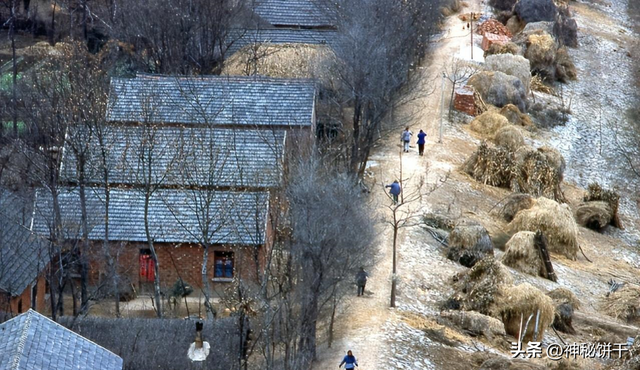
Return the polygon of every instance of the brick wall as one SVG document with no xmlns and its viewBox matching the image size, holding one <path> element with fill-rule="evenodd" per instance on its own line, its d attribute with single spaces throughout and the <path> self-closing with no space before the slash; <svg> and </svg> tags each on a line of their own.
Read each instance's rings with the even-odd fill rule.
<svg viewBox="0 0 640 370">
<path fill-rule="evenodd" d="M 470 115 L 475 116 L 476 111 L 475 107 L 474 94 L 474 89 L 469 86 L 464 86 L 455 90 L 455 94 L 454 103 L 454 108 L 459 111 L 466 113 Z"/>
<path fill-rule="evenodd" d="M 0 310 L 17 314 L 25 312 L 31 308 L 31 294 L 33 285 L 29 285 L 19 296 L 10 297 L 8 294 L 2 293 L 0 295 Z M 37 286 L 36 306 L 36 310 L 40 312 L 46 312 L 45 301 L 45 280 L 43 276 L 40 276 L 36 282 Z"/>
</svg>

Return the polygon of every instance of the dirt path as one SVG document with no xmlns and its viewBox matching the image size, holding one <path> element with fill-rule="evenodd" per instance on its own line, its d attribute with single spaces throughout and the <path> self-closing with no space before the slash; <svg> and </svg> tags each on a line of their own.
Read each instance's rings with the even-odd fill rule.
<svg viewBox="0 0 640 370">
<path fill-rule="evenodd" d="M 385 339 L 385 332 L 389 326 L 397 325 L 398 317 L 394 309 L 389 308 L 392 253 L 390 226 L 382 224 L 380 228 L 380 244 L 375 267 L 370 274 L 365 297 L 348 297 L 336 322 L 333 348 L 327 348 L 325 343 L 318 348 L 318 360 L 312 368 L 317 370 L 334 368 L 350 348 L 358 359 L 361 369 L 371 370 L 378 369 L 390 369 L 386 359 L 389 349 Z M 462 22 L 455 16 L 449 18 L 444 28 L 445 32 L 435 45 L 432 56 L 423 71 L 422 83 L 429 86 L 419 86 L 434 93 L 406 108 L 413 117 L 410 127 L 414 134 L 413 144 L 415 141 L 415 134 L 422 128 L 428 135 L 426 157 L 419 157 L 414 147 L 411 153 L 402 155 L 403 178 L 415 178 L 426 173 L 427 166 L 433 167 L 430 158 L 430 149 L 437 145 L 440 102 L 440 77 L 443 65 L 463 48 L 469 45 L 469 31 L 462 28 Z M 399 133 L 387 140 L 375 150 L 371 158 L 371 171 L 375 173 L 377 181 L 390 182 L 399 177 L 400 153 Z M 375 206 L 385 218 L 388 211 L 385 205 L 387 200 L 380 185 L 373 190 L 372 197 L 381 201 Z M 478 0 L 473 0 L 465 11 L 480 11 L 480 6 Z M 407 237 L 408 232 L 400 232 L 398 243 L 403 244 Z M 431 182 L 438 171 L 432 171 L 426 182 Z M 399 272 L 402 273 L 402 256 L 399 255 Z"/>
</svg>

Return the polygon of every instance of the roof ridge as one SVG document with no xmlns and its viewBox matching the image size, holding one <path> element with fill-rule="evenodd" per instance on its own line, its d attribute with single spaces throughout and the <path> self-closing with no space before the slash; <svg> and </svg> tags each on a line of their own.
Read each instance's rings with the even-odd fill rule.
<svg viewBox="0 0 640 370">
<path fill-rule="evenodd" d="M 20 362 L 28 336 L 28 333 L 31 325 L 32 317 L 34 311 L 30 308 L 25 315 L 25 323 L 21 334 L 19 339 L 18 344 L 15 355 L 10 366 L 12 366 L 11 369 L 18 370 L 20 365 Z"/>
<path fill-rule="evenodd" d="M 246 81 L 288 82 L 309 83 L 313 83 L 316 81 L 312 78 L 290 78 L 274 77 L 259 75 L 244 76 L 232 75 L 196 75 L 192 76 L 182 75 L 158 74 L 138 72 L 134 78 L 114 77 L 114 80 L 141 80 L 158 79 L 156 80 L 164 79 L 187 80 L 225 80 Z"/>
</svg>

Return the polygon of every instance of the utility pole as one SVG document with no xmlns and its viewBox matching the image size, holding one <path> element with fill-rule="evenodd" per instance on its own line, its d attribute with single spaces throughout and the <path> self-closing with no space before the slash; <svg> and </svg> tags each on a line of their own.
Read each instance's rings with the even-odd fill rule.
<svg viewBox="0 0 640 370">
<path fill-rule="evenodd" d="M 438 143 L 442 143 L 443 129 L 443 125 L 444 105 L 444 91 L 446 74 L 443 70 L 442 74 L 441 99 L 441 112 L 439 130 L 439 138 Z"/>
<path fill-rule="evenodd" d="M 474 46 L 473 39 L 474 27 L 473 29 L 474 14 L 475 13 L 471 12 L 470 19 L 470 26 L 471 44 L 471 59 L 473 62 L 473 52 Z"/>
</svg>

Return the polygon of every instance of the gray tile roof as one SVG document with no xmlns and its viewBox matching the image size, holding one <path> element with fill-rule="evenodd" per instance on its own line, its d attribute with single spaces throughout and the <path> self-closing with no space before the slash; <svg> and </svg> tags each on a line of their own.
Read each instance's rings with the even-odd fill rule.
<svg viewBox="0 0 640 370">
<path fill-rule="evenodd" d="M 112 78 L 107 117 L 108 121 L 225 125 L 256 127 L 277 126 L 311 126 L 314 115 L 315 85 L 311 80 L 231 76 L 180 77 L 153 75 L 139 75 L 134 79 Z"/>
<path fill-rule="evenodd" d="M 218 187 L 270 188 L 279 186 L 282 172 L 284 147 L 286 132 L 282 130 L 218 129 L 196 127 L 190 128 L 159 126 L 152 127 L 130 126 L 107 126 L 104 131 L 103 140 L 108 152 L 109 183 L 114 184 L 144 184 L 145 169 L 152 168 L 153 183 L 162 183 L 163 186 Z M 89 139 L 91 156 L 88 161 L 87 176 L 89 183 L 103 184 L 100 154 L 98 139 L 94 136 Z M 76 182 L 76 158 L 72 150 L 67 147 L 63 158 L 62 171 L 62 179 L 71 182 Z M 75 135 L 83 128 L 72 128 L 69 135 Z M 151 149 L 151 156 L 141 154 Z M 152 157 L 151 161 L 140 159 Z M 79 137 L 85 137 L 80 132 Z"/>
<path fill-rule="evenodd" d="M 150 233 L 154 241 L 170 243 L 202 243 L 204 227 L 209 228 L 209 243 L 214 244 L 227 244 L 260 245 L 264 243 L 268 206 L 269 192 L 241 192 L 169 189 L 157 189 L 150 198 L 149 213 Z M 109 217 L 109 237 L 111 241 L 147 242 L 144 224 L 144 194 L 142 189 L 130 189 L 112 188 L 110 194 Z M 59 195 L 64 236 L 68 239 L 78 239 L 81 234 L 81 213 L 78 189 L 65 188 Z M 89 188 L 86 189 L 89 231 L 89 239 L 94 240 L 103 240 L 105 224 L 104 188 Z M 52 210 L 51 196 L 45 190 L 37 193 L 33 230 L 46 235 L 50 230 Z"/>
<path fill-rule="evenodd" d="M 236 31 L 237 36 L 231 36 L 238 39 L 228 48 L 226 56 L 229 56 L 247 45 L 268 43 L 271 44 L 309 44 L 320 45 L 324 44 L 331 45 L 336 40 L 336 31 L 332 30 L 304 29 L 278 28 L 262 29 L 240 31 Z"/>
<path fill-rule="evenodd" d="M 120 357 L 30 309 L 29 311 L 3 323 L 0 327 L 0 370 L 71 370 L 81 369 L 104 370 L 115 370 L 123 368 L 123 361 Z"/>
<path fill-rule="evenodd" d="M 31 218 L 31 207 L 24 206 L 29 200 L 21 198 L 7 191 L 0 191 L 0 290 L 15 296 L 22 294 L 29 284 L 33 283 L 48 263 L 48 250 L 46 241 L 29 231 L 29 226 Z"/>
<path fill-rule="evenodd" d="M 275 26 L 324 27 L 336 25 L 335 18 L 330 9 L 319 6 L 320 0 L 258 0 L 255 9 L 255 13 L 270 23 Z"/>
</svg>

